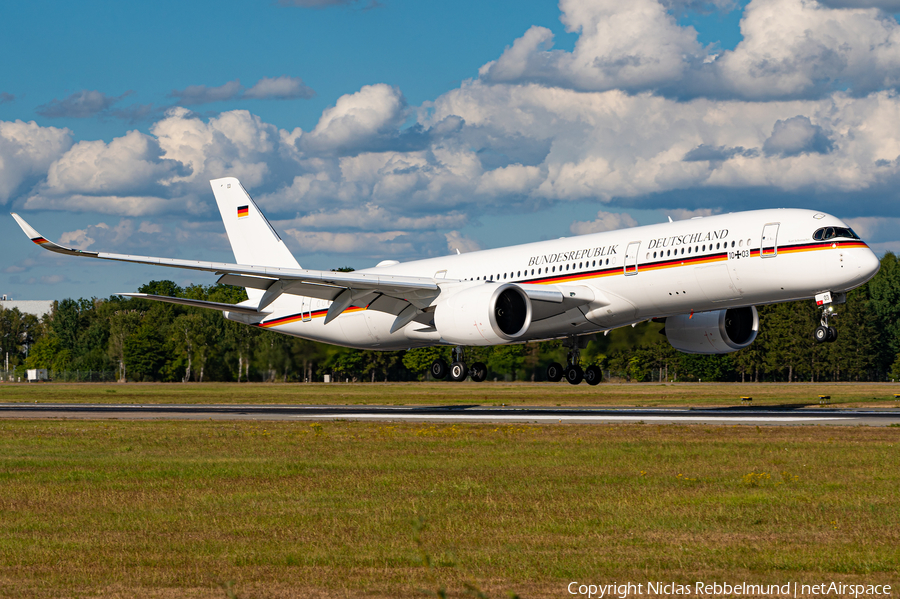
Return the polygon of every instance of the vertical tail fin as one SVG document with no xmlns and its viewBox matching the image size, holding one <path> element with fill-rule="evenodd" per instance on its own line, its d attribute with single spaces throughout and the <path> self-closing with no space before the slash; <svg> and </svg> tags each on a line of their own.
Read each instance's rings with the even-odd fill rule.
<svg viewBox="0 0 900 599">
<path fill-rule="evenodd" d="M 299 268 L 297 261 L 255 203 L 236 178 L 228 177 L 210 181 L 226 230 L 237 263 L 249 265 Z"/>
</svg>

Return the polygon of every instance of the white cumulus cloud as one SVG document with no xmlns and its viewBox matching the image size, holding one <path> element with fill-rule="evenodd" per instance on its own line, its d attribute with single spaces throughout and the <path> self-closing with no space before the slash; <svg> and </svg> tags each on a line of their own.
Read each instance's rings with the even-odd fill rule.
<svg viewBox="0 0 900 599">
<path fill-rule="evenodd" d="M 590 221 L 576 221 L 569 227 L 572 233 L 578 235 L 601 232 L 633 227 L 638 225 L 637 221 L 630 215 L 626 213 L 614 213 L 603 211 L 598 211 L 596 220 Z"/>
<path fill-rule="evenodd" d="M 64 128 L 42 127 L 33 122 L 16 121 L 0 121 L 0 203 L 5 204 L 14 193 L 29 183 L 35 183 L 44 176 L 51 164 L 70 148 L 72 143 L 70 130 Z"/>
<path fill-rule="evenodd" d="M 253 99 L 307 99 L 316 96 L 315 91 L 306 85 L 299 77 L 282 76 L 275 78 L 262 78 L 252 87 L 243 93 L 243 97 Z"/>
</svg>

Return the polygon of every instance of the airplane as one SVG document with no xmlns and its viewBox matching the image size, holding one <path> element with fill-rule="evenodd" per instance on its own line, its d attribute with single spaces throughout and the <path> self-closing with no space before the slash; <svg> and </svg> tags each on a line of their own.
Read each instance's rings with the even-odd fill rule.
<svg viewBox="0 0 900 599">
<path fill-rule="evenodd" d="M 817 342 L 834 342 L 838 331 L 828 323 L 848 291 L 869 281 L 879 270 L 879 259 L 850 227 L 832 215 L 805 209 L 765 209 L 702 217 L 624 229 L 406 262 L 387 259 L 370 268 L 349 273 L 303 269 L 237 178 L 224 177 L 210 182 L 235 258 L 235 264 L 125 255 L 74 249 L 48 241 L 18 215 L 11 214 L 29 238 L 44 249 L 68 255 L 212 272 L 220 275 L 219 283 L 244 287 L 249 299 L 237 305 L 136 293 L 122 295 L 222 311 L 225 318 L 254 327 L 345 347 L 384 351 L 443 345 L 452 347 L 452 365 L 439 358 L 431 366 L 431 374 L 439 379 L 484 381 L 488 370 L 483 363 L 465 364 L 465 347 L 560 339 L 568 350 L 566 364 L 551 363 L 546 376 L 551 381 L 599 383 L 603 374 L 597 366 L 580 366 L 580 350 L 597 334 L 652 319 L 664 323 L 664 333 L 672 347 L 687 353 L 721 354 L 739 350 L 752 344 L 760 329 L 756 305 L 813 299 L 821 309 L 820 324 L 813 333 Z"/>
</svg>

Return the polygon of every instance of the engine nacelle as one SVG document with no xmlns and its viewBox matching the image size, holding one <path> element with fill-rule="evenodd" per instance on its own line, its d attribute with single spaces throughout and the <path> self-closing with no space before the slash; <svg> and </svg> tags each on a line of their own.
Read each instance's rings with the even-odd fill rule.
<svg viewBox="0 0 900 599">
<path fill-rule="evenodd" d="M 756 339 L 759 327 L 759 318 L 755 306 L 695 313 L 691 316 L 681 315 L 666 318 L 665 333 L 670 344 L 676 349 L 685 353 L 716 354 L 730 353 L 747 347 Z"/>
<path fill-rule="evenodd" d="M 524 290 L 513 284 L 505 284 L 501 285 L 486 283 L 456 293 L 435 307 L 434 316 L 435 326 L 443 341 L 460 345 L 489 345 L 500 344 L 515 340 L 526 332 L 531 324 L 532 312 L 532 304 Z"/>
</svg>

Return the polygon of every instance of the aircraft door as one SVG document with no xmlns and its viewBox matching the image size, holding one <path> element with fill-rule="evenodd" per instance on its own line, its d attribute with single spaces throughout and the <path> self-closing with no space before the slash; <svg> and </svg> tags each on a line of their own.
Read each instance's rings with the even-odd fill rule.
<svg viewBox="0 0 900 599">
<path fill-rule="evenodd" d="M 301 306 L 301 318 L 302 322 L 309 322 L 311 319 L 311 307 L 313 298 L 307 297 L 302 297 Z"/>
<path fill-rule="evenodd" d="M 761 249 L 760 253 L 763 258 L 771 258 L 777 256 L 777 236 L 780 223 L 771 223 L 765 225 L 762 233 L 761 244 Z"/>
<path fill-rule="evenodd" d="M 635 275 L 638 271 L 638 255 L 641 242 L 639 240 L 628 244 L 626 250 L 624 268 L 624 275 Z"/>
</svg>

